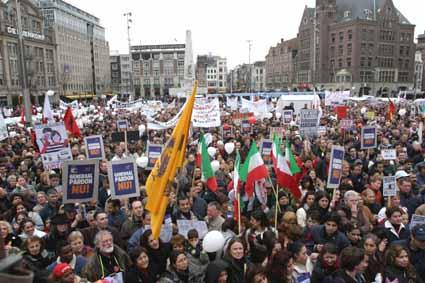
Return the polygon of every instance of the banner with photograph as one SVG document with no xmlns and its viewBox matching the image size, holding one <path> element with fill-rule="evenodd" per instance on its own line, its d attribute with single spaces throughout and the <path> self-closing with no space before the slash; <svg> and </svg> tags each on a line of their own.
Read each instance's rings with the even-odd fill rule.
<svg viewBox="0 0 425 283">
<path fill-rule="evenodd" d="M 345 151 L 344 147 L 340 146 L 332 146 L 328 176 L 327 184 L 327 188 L 333 189 L 337 189 L 339 187 L 342 174 L 342 165 L 344 158 Z"/>
<path fill-rule="evenodd" d="M 34 129 L 36 136 L 36 142 L 41 154 L 42 158 L 43 166 L 45 170 L 60 169 L 64 161 L 73 159 L 68 139 L 68 135 L 63 122 L 46 125 L 35 125 Z"/>
<path fill-rule="evenodd" d="M 111 199 L 122 199 L 141 196 L 140 195 L 138 180 L 138 175 L 137 166 L 134 159 L 125 159 L 123 160 L 111 161 L 108 165 L 108 172 L 111 195 Z"/>
<path fill-rule="evenodd" d="M 63 200 L 64 203 L 74 203 L 85 202 L 98 199 L 98 192 L 99 170 L 99 164 L 97 160 L 85 160 L 81 161 L 65 161 L 63 165 L 62 176 L 62 181 L 64 189 L 64 193 Z"/>
<path fill-rule="evenodd" d="M 149 144 L 148 142 L 147 149 L 148 164 L 146 168 L 147 170 L 151 170 L 153 169 L 158 158 L 159 159 L 163 149 L 163 145 L 153 144 Z"/>
<path fill-rule="evenodd" d="M 84 139 L 87 159 L 99 159 L 101 160 L 106 158 L 104 150 L 103 138 L 102 135 L 97 135 L 93 136 L 85 137 Z"/>
<path fill-rule="evenodd" d="M 196 98 L 195 102 L 192 115 L 192 121 L 193 127 L 206 128 L 219 127 L 221 124 L 220 109 L 219 102 L 218 98 L 213 99 L 209 100 L 205 98 L 197 99 Z"/>
<path fill-rule="evenodd" d="M 389 197 L 396 196 L 397 194 L 396 177 L 394 176 L 384 176 L 383 179 L 383 196 L 385 197 Z"/>
<path fill-rule="evenodd" d="M 372 149 L 377 147 L 377 131 L 376 127 L 363 127 L 361 131 L 361 149 Z"/>
</svg>

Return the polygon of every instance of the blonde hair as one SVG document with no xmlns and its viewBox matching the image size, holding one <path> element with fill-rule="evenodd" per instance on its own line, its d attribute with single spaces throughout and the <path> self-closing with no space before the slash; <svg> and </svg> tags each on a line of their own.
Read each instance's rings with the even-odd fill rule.
<svg viewBox="0 0 425 283">
<path fill-rule="evenodd" d="M 84 241 L 84 238 L 81 232 L 79 231 L 74 231 L 70 233 L 68 237 L 68 242 L 70 243 L 75 240 L 80 239 L 83 241 Z"/>
<path fill-rule="evenodd" d="M 13 231 L 12 227 L 10 223 L 6 221 L 0 221 L 0 226 L 2 225 L 6 226 L 9 234 L 11 234 Z"/>
</svg>

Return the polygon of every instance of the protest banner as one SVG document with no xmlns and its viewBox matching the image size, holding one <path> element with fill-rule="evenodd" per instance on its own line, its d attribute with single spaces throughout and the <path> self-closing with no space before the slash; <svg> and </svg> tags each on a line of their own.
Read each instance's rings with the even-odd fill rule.
<svg viewBox="0 0 425 283">
<path fill-rule="evenodd" d="M 193 220 L 177 220 L 178 233 L 183 236 L 187 239 L 187 235 L 189 230 L 194 229 L 196 229 L 198 233 L 200 239 L 203 239 L 206 234 L 208 233 L 208 229 L 205 221 Z"/>
<path fill-rule="evenodd" d="M 102 135 L 95 135 L 97 136 L 92 136 L 86 137 L 84 138 L 86 154 L 87 159 L 101 159 L 99 160 L 105 159 L 105 155 L 104 148 L 103 139 Z"/>
<path fill-rule="evenodd" d="M 300 112 L 300 131 L 302 135 L 307 136 L 316 136 L 317 134 L 318 125 L 319 121 L 319 110 L 315 109 L 301 109 Z"/>
<path fill-rule="evenodd" d="M 273 141 L 269 139 L 263 139 L 260 146 L 260 151 L 265 165 L 272 165 L 271 152 L 273 144 Z"/>
<path fill-rule="evenodd" d="M 242 120 L 241 123 L 241 133 L 244 134 L 251 134 L 252 132 L 252 127 L 248 120 Z"/>
<path fill-rule="evenodd" d="M 376 127 L 363 127 L 361 130 L 361 149 L 372 149 L 377 147 L 377 131 Z"/>
<path fill-rule="evenodd" d="M 284 110 L 282 111 L 283 123 L 286 124 L 290 124 L 293 120 L 293 110 Z"/>
<path fill-rule="evenodd" d="M 425 216 L 423 215 L 421 215 L 413 214 L 411 220 L 409 227 L 411 231 L 416 225 L 422 224 L 425 224 Z"/>
<path fill-rule="evenodd" d="M 1 114 L 1 110 L 0 113 L 0 141 L 2 141 L 8 138 L 9 135 L 8 132 L 6 123 L 2 113 Z"/>
<path fill-rule="evenodd" d="M 36 136 L 36 142 L 41 154 L 44 169 L 47 170 L 57 169 L 61 168 L 63 162 L 67 160 L 73 160 L 72 155 L 68 140 L 68 135 L 63 122 L 46 125 L 35 125 L 34 129 Z"/>
<path fill-rule="evenodd" d="M 337 189 L 339 187 L 342 174 L 342 163 L 344 159 L 345 150 L 344 147 L 340 146 L 332 146 L 328 176 L 327 184 L 327 188 L 333 189 Z"/>
<path fill-rule="evenodd" d="M 232 112 L 233 111 L 237 111 L 238 107 L 238 97 L 227 97 L 226 106 L 230 108 Z"/>
<path fill-rule="evenodd" d="M 354 124 L 353 120 L 349 119 L 343 119 L 340 121 L 340 125 L 341 129 L 348 130 L 352 129 Z"/>
<path fill-rule="evenodd" d="M 318 130 L 317 132 L 318 136 L 323 136 L 327 134 L 327 127 L 325 126 L 320 126 L 319 125 Z"/>
<path fill-rule="evenodd" d="M 234 130 L 233 126 L 228 126 L 227 128 L 221 127 L 221 133 L 223 138 L 227 138 L 233 135 L 234 134 Z"/>
<path fill-rule="evenodd" d="M 396 180 L 395 176 L 384 176 L 383 179 L 383 196 L 385 197 L 389 197 L 396 196 L 397 194 Z"/>
<path fill-rule="evenodd" d="M 396 160 L 396 149 L 382 149 L 381 151 L 381 155 L 384 161 L 385 160 Z"/>
<path fill-rule="evenodd" d="M 127 131 L 128 127 L 128 123 L 127 120 L 118 120 L 117 123 L 117 129 L 119 132 L 123 131 Z"/>
<path fill-rule="evenodd" d="M 273 139 L 274 135 L 279 136 L 277 137 L 283 138 L 285 135 L 285 127 L 272 127 L 268 128 L 270 129 L 270 139 Z"/>
<path fill-rule="evenodd" d="M 237 113 L 233 113 L 232 118 L 232 119 L 235 123 L 239 122 L 239 123 L 243 120 L 247 120 L 251 117 L 255 115 L 252 113 L 246 112 L 248 113 L 235 112 Z"/>
<path fill-rule="evenodd" d="M 140 193 L 138 181 L 138 175 L 137 166 L 134 159 L 127 158 L 123 160 L 111 161 L 108 165 L 108 173 L 112 199 L 122 199 L 127 198 L 136 197 L 140 196 Z"/>
<path fill-rule="evenodd" d="M 220 110 L 218 98 L 213 99 L 209 101 L 209 100 L 205 98 L 197 99 L 196 98 L 195 102 L 192 115 L 192 123 L 193 127 L 208 128 L 219 127 L 221 124 Z"/>
<path fill-rule="evenodd" d="M 337 91 L 333 92 L 329 91 L 325 91 L 325 106 L 331 106 L 340 105 L 344 105 L 350 96 L 350 91 Z"/>
<path fill-rule="evenodd" d="M 147 170 L 151 170 L 153 169 L 158 158 L 159 159 L 163 149 L 163 145 L 153 144 L 148 143 L 147 148 L 147 150 L 148 164 L 146 168 Z"/>
<path fill-rule="evenodd" d="M 266 113 L 268 113 L 267 100 L 263 99 L 264 100 L 252 101 L 248 100 L 241 97 L 242 107 L 243 108 L 247 109 L 248 112 L 254 113 L 255 116 L 259 118 L 263 118 Z"/>
<path fill-rule="evenodd" d="M 98 199 L 99 166 L 99 162 L 96 160 L 85 160 L 81 161 L 65 161 L 62 168 L 62 182 L 64 189 L 63 203 L 74 203 L 85 202 Z"/>
</svg>

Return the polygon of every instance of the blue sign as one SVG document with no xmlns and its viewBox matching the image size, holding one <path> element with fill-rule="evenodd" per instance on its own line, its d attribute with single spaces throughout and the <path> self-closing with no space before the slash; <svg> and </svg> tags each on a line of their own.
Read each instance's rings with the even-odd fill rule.
<svg viewBox="0 0 425 283">
<path fill-rule="evenodd" d="M 329 170 L 328 175 L 327 188 L 336 189 L 339 187 L 342 174 L 342 166 L 344 158 L 345 151 L 344 147 L 338 146 L 333 146 L 332 149 L 330 160 Z"/>
<path fill-rule="evenodd" d="M 128 124 L 127 120 L 118 120 L 117 123 L 117 127 L 118 131 L 126 131 L 128 128 Z"/>
<path fill-rule="evenodd" d="M 377 131 L 376 127 L 363 127 L 361 133 L 361 148 L 364 149 L 372 149 L 377 147 Z"/>
<path fill-rule="evenodd" d="M 85 202 L 93 200 L 97 200 L 98 196 L 99 167 L 98 162 L 94 160 L 86 160 L 82 161 L 69 161 L 65 162 L 62 175 L 64 187 L 64 203 L 70 203 Z"/>
<path fill-rule="evenodd" d="M 126 159 L 122 160 L 113 161 L 109 163 L 109 181 L 111 192 L 112 199 L 118 199 L 136 197 L 140 196 L 140 193 L 138 181 L 138 173 L 136 164 L 134 159 Z"/>
<path fill-rule="evenodd" d="M 104 147 L 103 143 L 103 139 L 101 135 L 96 135 L 98 136 L 93 136 L 85 137 L 85 143 L 86 153 L 87 159 L 105 159 Z"/>
<path fill-rule="evenodd" d="M 160 157 L 163 149 L 163 145 L 148 144 L 147 148 L 148 162 L 146 169 L 150 170 L 154 168 L 156 162 Z"/>
</svg>

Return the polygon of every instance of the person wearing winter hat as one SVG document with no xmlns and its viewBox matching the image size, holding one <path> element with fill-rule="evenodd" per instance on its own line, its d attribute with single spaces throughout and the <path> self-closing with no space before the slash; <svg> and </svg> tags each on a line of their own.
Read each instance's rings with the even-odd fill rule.
<svg viewBox="0 0 425 283">
<path fill-rule="evenodd" d="M 84 279 L 81 279 L 79 276 L 75 275 L 75 274 L 72 268 L 69 264 L 65 263 L 61 263 L 56 265 L 51 274 L 49 277 L 49 281 L 53 282 L 62 283 L 78 283 L 89 282 Z"/>
</svg>

